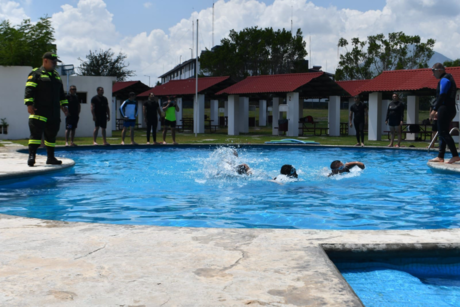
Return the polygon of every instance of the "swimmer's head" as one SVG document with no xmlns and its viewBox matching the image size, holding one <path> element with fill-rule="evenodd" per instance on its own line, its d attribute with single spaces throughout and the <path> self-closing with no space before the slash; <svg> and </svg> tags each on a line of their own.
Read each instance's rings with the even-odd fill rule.
<svg viewBox="0 0 460 307">
<path fill-rule="evenodd" d="M 288 177 L 293 177 L 298 178 L 298 176 L 296 172 L 296 169 L 291 165 L 283 165 L 281 168 L 280 173 L 287 176 Z"/>
<path fill-rule="evenodd" d="M 343 170 L 345 166 L 344 165 L 340 160 L 336 160 L 331 163 L 330 167 L 334 175 L 335 174 L 336 174 Z"/>
<path fill-rule="evenodd" d="M 243 174 L 247 175 L 251 172 L 249 172 L 250 169 L 248 165 L 246 164 L 243 164 L 236 166 L 236 170 L 238 174 L 243 175 Z"/>
</svg>

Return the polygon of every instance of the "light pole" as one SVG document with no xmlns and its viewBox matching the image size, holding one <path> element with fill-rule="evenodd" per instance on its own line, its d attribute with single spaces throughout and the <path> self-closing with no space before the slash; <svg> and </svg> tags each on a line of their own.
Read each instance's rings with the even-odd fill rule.
<svg viewBox="0 0 460 307">
<path fill-rule="evenodd" d="M 193 57 L 193 48 L 189 48 L 191 51 L 191 60 Z"/>
<path fill-rule="evenodd" d="M 148 75 L 143 75 L 149 78 L 149 88 L 150 86 L 150 76 Z"/>
</svg>

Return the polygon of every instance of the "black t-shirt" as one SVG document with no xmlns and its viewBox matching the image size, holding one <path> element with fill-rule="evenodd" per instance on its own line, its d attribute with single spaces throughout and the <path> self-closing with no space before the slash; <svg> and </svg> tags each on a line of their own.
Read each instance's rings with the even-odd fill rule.
<svg viewBox="0 0 460 307">
<path fill-rule="evenodd" d="M 159 107 L 159 104 L 157 100 L 148 100 L 144 102 L 143 105 L 146 109 L 146 115 L 147 120 L 156 120 L 157 118 L 158 111 Z"/>
<path fill-rule="evenodd" d="M 91 103 L 94 107 L 94 109 L 96 117 L 101 118 L 106 118 L 107 114 L 108 105 L 108 101 L 106 97 L 104 96 L 100 96 L 96 95 L 91 99 Z"/>
<path fill-rule="evenodd" d="M 354 120 L 357 121 L 365 121 L 365 113 L 367 109 L 367 105 L 361 102 L 360 104 L 356 103 L 351 106 L 350 111 L 354 113 Z"/>
<path fill-rule="evenodd" d="M 76 95 L 68 94 L 67 93 L 66 98 L 68 101 L 68 110 L 71 117 L 78 117 L 79 115 L 80 104 L 80 100 L 78 96 Z"/>
<path fill-rule="evenodd" d="M 402 102 L 398 101 L 391 101 L 391 102 L 388 107 L 386 121 L 397 122 L 398 126 L 400 122 L 403 121 L 404 117 L 404 106 Z"/>
</svg>

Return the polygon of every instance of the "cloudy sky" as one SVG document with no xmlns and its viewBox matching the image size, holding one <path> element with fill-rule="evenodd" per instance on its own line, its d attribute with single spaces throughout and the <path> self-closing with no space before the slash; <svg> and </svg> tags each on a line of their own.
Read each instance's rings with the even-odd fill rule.
<svg viewBox="0 0 460 307">
<path fill-rule="evenodd" d="M 112 48 L 116 52 L 120 51 L 127 54 L 131 69 L 137 71 L 132 80 L 141 80 L 148 85 L 148 74 L 153 84 L 161 74 L 183 61 L 190 59 L 192 44 L 192 22 L 199 18 L 199 49 L 210 48 L 212 43 L 212 0 L 176 0 L 172 1 L 144 0 L 117 1 L 100 0 L 0 0 L 0 21 L 7 19 L 16 24 L 27 17 L 35 21 L 44 16 L 48 16 L 52 18 L 59 55 L 65 63 L 79 65 L 78 57 L 84 58 L 89 50 Z M 246 27 L 257 26 L 290 29 L 292 15 L 294 29 L 301 28 L 307 45 L 307 51 L 311 50 L 312 65 L 322 65 L 324 70 L 334 72 L 337 65 L 337 43 L 340 37 L 350 38 L 355 37 L 365 38 L 369 35 L 399 31 L 412 35 L 420 35 L 424 41 L 428 38 L 436 39 L 435 50 L 453 59 L 460 58 L 460 0 L 348 0 L 324 0 L 320 1 L 294 0 L 215 0 L 215 33 L 214 40 L 216 44 L 233 29 L 238 31 Z M 311 35 L 311 47 L 308 43 Z"/>
</svg>

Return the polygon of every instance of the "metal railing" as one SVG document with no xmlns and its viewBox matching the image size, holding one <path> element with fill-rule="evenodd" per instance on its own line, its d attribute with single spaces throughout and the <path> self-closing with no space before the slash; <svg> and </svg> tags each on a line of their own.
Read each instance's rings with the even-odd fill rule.
<svg viewBox="0 0 460 307">
<path fill-rule="evenodd" d="M 429 146 L 428 147 L 428 152 L 430 152 L 430 150 L 436 139 L 438 135 L 438 133 L 437 131 L 431 142 Z M 452 132 L 456 130 L 459 131 L 459 135 L 460 133 L 460 132 L 459 128 L 455 127 L 451 129 L 449 133 L 451 136 L 452 134 Z"/>
</svg>

